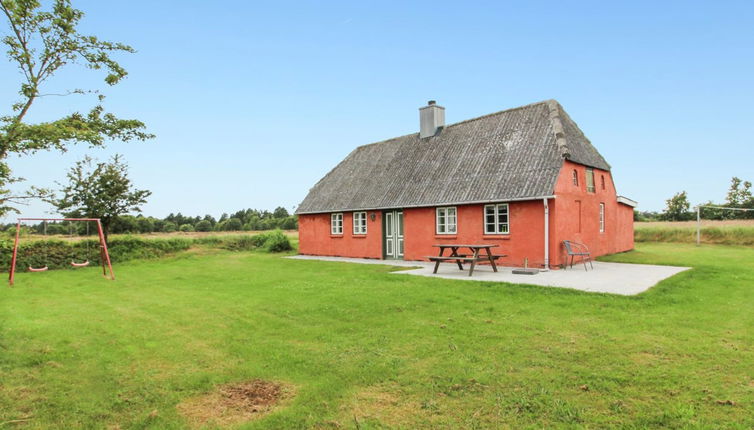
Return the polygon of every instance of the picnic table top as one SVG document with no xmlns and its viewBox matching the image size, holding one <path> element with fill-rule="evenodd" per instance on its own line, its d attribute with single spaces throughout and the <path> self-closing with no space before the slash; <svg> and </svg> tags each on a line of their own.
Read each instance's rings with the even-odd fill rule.
<svg viewBox="0 0 754 430">
<path fill-rule="evenodd" d="M 465 248 L 476 249 L 487 248 L 500 247 L 496 244 L 436 244 L 432 247 L 445 248 L 452 248 L 450 247 Z"/>
</svg>

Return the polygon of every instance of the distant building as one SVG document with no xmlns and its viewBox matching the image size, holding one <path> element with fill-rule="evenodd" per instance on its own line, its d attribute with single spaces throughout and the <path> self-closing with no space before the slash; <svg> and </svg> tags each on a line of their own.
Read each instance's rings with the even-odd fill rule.
<svg viewBox="0 0 754 430">
<path fill-rule="evenodd" d="M 432 244 L 444 243 L 499 244 L 496 253 L 508 254 L 501 264 L 521 266 L 526 258 L 532 267 L 556 267 L 565 263 L 564 239 L 587 243 L 594 257 L 633 249 L 633 201 L 617 195 L 609 165 L 557 102 L 549 100 L 491 114 L 445 126 L 444 109 L 433 101 L 420 109 L 420 132 L 358 147 L 313 187 L 298 208 L 301 254 L 389 259 L 421 260 L 437 253 Z"/>
</svg>

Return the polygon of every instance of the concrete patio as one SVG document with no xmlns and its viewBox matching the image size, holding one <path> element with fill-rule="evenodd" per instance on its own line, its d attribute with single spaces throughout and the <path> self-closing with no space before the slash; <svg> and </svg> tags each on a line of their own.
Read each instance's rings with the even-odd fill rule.
<svg viewBox="0 0 754 430">
<path fill-rule="evenodd" d="M 522 284 L 530 284 L 549 287 L 568 288 L 589 292 L 609 293 L 623 295 L 635 295 L 647 290 L 663 280 L 691 268 L 685 267 L 599 262 L 594 262 L 594 270 L 585 271 L 583 265 L 563 270 L 553 270 L 530 275 L 514 275 L 511 267 L 499 267 L 496 274 L 489 265 L 477 265 L 472 277 L 468 277 L 468 264 L 461 272 L 454 263 L 442 263 L 437 274 L 433 274 L 434 263 L 415 261 L 384 260 L 334 257 L 307 256 L 301 255 L 287 258 L 303 260 L 315 260 L 364 264 L 378 264 L 412 268 L 408 270 L 396 271 L 395 275 L 410 275 L 469 281 L 504 282 Z"/>
</svg>

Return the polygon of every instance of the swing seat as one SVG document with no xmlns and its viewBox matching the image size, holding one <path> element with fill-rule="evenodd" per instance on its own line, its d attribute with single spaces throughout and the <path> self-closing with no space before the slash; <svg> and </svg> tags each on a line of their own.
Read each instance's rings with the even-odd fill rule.
<svg viewBox="0 0 754 430">
<path fill-rule="evenodd" d="M 85 267 L 89 265 L 90 264 L 88 260 L 81 263 L 77 263 L 73 261 L 71 261 L 71 266 L 74 267 Z"/>
<path fill-rule="evenodd" d="M 30 266 L 29 265 L 28 270 L 31 272 L 41 272 L 46 271 L 48 270 L 48 266 L 46 266 L 39 268 L 34 268 Z"/>
</svg>

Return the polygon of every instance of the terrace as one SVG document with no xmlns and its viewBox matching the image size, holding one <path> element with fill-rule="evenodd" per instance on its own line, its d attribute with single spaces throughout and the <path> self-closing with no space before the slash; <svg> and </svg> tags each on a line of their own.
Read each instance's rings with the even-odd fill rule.
<svg viewBox="0 0 754 430">
<path fill-rule="evenodd" d="M 561 270 L 543 271 L 533 275 L 523 275 L 513 274 L 511 267 L 498 266 L 498 272 L 494 272 L 489 264 L 476 266 L 473 277 L 468 276 L 467 267 L 464 271 L 459 270 L 454 263 L 442 263 L 437 274 L 433 274 L 434 262 L 383 260 L 336 257 L 301 256 L 288 257 L 295 259 L 331 261 L 362 264 L 379 264 L 405 267 L 409 269 L 393 272 L 393 274 L 422 276 L 457 280 L 472 281 L 501 282 L 516 284 L 526 284 L 550 287 L 575 289 L 588 292 L 605 293 L 624 295 L 636 295 L 649 289 L 661 281 L 690 268 L 688 267 L 658 265 L 618 263 L 595 261 L 593 270 L 585 271 L 582 266 Z"/>
</svg>

